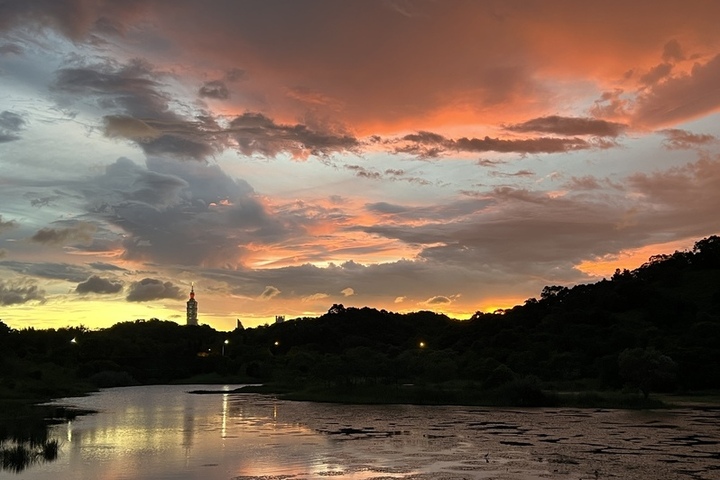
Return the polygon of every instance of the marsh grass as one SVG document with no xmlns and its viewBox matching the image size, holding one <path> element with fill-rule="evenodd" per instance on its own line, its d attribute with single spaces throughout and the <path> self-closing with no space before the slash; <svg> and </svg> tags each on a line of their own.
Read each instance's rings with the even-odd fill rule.
<svg viewBox="0 0 720 480">
<path fill-rule="evenodd" d="M 5 443 L 0 444 L 0 465 L 1 469 L 17 473 L 21 472 L 33 464 L 43 461 L 52 461 L 57 459 L 60 447 L 59 441 L 53 439 L 38 443 L 30 441 L 20 442 L 15 443 L 11 442 L 6 447 Z"/>
<path fill-rule="evenodd" d="M 58 458 L 62 444 L 56 439 L 48 438 L 48 427 L 52 424 L 71 420 L 80 414 L 91 413 L 52 405 L 29 405 L 16 400 L 5 400 L 0 403 L 0 469 L 17 473 L 22 471 L 36 463 L 53 461 Z"/>
</svg>

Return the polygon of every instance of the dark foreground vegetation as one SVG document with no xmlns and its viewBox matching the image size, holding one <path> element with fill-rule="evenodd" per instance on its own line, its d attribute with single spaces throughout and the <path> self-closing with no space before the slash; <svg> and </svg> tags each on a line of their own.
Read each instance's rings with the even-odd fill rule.
<svg viewBox="0 0 720 480">
<path fill-rule="evenodd" d="M 205 383 L 234 382 L 259 383 L 290 398 L 358 402 L 444 403 L 529 406 L 560 405 L 637 407 L 658 406 L 657 393 L 714 392 L 720 388 L 720 237 L 713 236 L 697 242 L 692 250 L 656 256 L 634 271 L 616 271 L 611 279 L 576 287 L 547 286 L 537 298 L 503 312 L 477 313 L 467 320 L 456 320 L 429 311 L 401 314 L 370 308 L 349 308 L 335 304 L 319 318 L 301 318 L 261 327 L 219 332 L 208 326 L 181 326 L 174 322 L 155 320 L 120 323 L 94 332 L 81 327 L 52 330 L 12 330 L 0 321 L 0 398 L 6 401 L 25 401 L 68 395 L 100 387 L 158 383 L 189 382 Z"/>
</svg>

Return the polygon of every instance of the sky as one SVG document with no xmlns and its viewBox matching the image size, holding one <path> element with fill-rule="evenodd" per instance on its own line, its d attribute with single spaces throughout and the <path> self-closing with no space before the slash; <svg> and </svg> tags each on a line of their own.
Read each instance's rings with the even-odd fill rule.
<svg viewBox="0 0 720 480">
<path fill-rule="evenodd" d="M 122 321 L 157 318 L 185 323 L 185 303 L 194 285 L 201 323 L 223 330 L 272 323 L 278 314 L 289 318 L 321 316 L 334 304 L 402 312 L 432 310 L 459 319 L 514 306 L 539 295 L 545 285 L 571 286 L 609 278 L 617 268 L 637 268 L 652 255 L 691 248 L 695 241 L 720 232 L 720 1 L 444 0 L 285 1 L 213 0 L 0 0 L 0 319 L 14 328 L 107 327 Z"/>
</svg>

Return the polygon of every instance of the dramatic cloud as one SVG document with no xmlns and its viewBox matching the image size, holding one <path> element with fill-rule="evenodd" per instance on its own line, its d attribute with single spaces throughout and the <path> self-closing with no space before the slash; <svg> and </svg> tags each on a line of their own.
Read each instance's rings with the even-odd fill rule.
<svg viewBox="0 0 720 480">
<path fill-rule="evenodd" d="M 37 301 L 41 302 L 45 301 L 45 292 L 39 288 L 36 284 L 28 280 L 6 281 L 0 280 L 0 305 L 8 306 L 27 303 L 33 301 Z"/>
<path fill-rule="evenodd" d="M 305 158 L 308 154 L 317 155 L 326 155 L 333 152 L 352 151 L 359 146 L 358 140 L 352 136 L 341 132 L 325 132 L 312 129 L 303 124 L 287 125 L 277 124 L 271 119 L 260 113 L 246 113 L 230 121 L 228 130 L 236 142 L 239 150 L 246 155 L 258 154 L 263 156 L 272 157 L 282 153 L 289 153 L 298 158 Z"/>
<path fill-rule="evenodd" d="M 145 278 L 140 281 L 134 282 L 130 285 L 126 299 L 128 302 L 146 302 L 155 300 L 168 299 L 178 300 L 184 298 L 179 288 L 170 282 L 164 282 L 157 279 Z"/>
<path fill-rule="evenodd" d="M 720 89 L 716 88 L 720 81 L 720 53 L 705 63 L 695 63 L 691 70 L 688 74 L 681 74 L 667 78 L 662 82 L 655 85 L 646 92 L 639 95 L 636 108 L 633 113 L 634 121 L 642 126 L 653 127 L 673 124 L 683 121 L 687 121 L 720 109 Z"/>
<path fill-rule="evenodd" d="M 24 278 L 49 292 L 45 303 L 30 318 L 25 307 L 7 309 L 4 319 L 19 324 L 83 323 L 95 327 L 141 315 L 181 319 L 184 311 L 177 286 L 202 281 L 202 318 L 222 330 L 242 312 L 245 326 L 261 325 L 277 315 L 308 316 L 341 302 L 406 311 L 437 307 L 450 315 L 468 316 L 478 309 L 504 308 L 539 293 L 543 286 L 589 282 L 606 274 L 603 258 L 635 258 L 639 251 L 684 248 L 698 238 L 718 233 L 720 129 L 720 2 L 710 2 L 604 1 L 440 2 L 423 0 L 343 2 L 160 1 L 0 0 L 0 257 L 0 279 Z M 83 293 L 100 293 L 108 314 L 90 312 L 98 298 L 77 299 Z"/>
<path fill-rule="evenodd" d="M 394 149 L 398 153 L 408 153 L 424 157 L 436 157 L 449 151 L 478 153 L 483 152 L 516 153 L 524 154 L 561 153 L 606 146 L 602 143 L 595 143 L 576 137 L 569 138 L 547 137 L 541 137 L 526 139 L 506 139 L 486 137 L 482 138 L 468 138 L 464 137 L 454 140 L 432 132 L 420 132 L 404 136 L 401 140 L 401 144 Z"/>
<path fill-rule="evenodd" d="M 119 136 L 133 140 L 149 154 L 157 155 L 164 154 L 200 160 L 213 154 L 221 145 L 216 136 L 218 126 L 211 118 L 197 116 L 193 119 L 172 111 L 170 97 L 162 91 L 164 74 L 153 70 L 152 65 L 139 61 L 133 61 L 125 65 L 119 66 L 113 63 L 86 65 L 58 70 L 52 88 L 59 95 L 63 96 L 61 101 L 70 102 L 78 98 L 96 99 L 99 106 L 118 112 L 104 117 L 105 134 L 111 137 Z"/>
<path fill-rule="evenodd" d="M 627 126 L 622 124 L 608 121 L 589 118 L 566 117 L 554 116 L 536 118 L 519 124 L 507 126 L 505 129 L 516 132 L 529 132 L 548 133 L 567 136 L 577 136 L 588 135 L 604 137 L 616 137 L 624 133 Z"/>
<path fill-rule="evenodd" d="M 126 159 L 121 158 L 106 168 L 106 173 L 96 178 L 83 190 L 97 217 L 123 229 L 126 233 L 123 243 L 124 257 L 129 260 L 157 262 L 184 265 L 224 266 L 241 264 L 245 250 L 242 246 L 250 243 L 269 244 L 281 240 L 290 233 L 286 228 L 296 228 L 302 233 L 303 227 L 273 216 L 247 183 L 241 180 L 232 179 L 216 165 L 207 165 L 194 162 L 180 163 L 159 158 L 148 158 L 146 169 Z"/>
<path fill-rule="evenodd" d="M 217 80 L 213 80 L 205 83 L 199 90 L 199 96 L 204 97 L 224 100 L 229 98 L 230 94 L 228 89 L 224 82 Z"/>
<path fill-rule="evenodd" d="M 93 293 L 104 294 L 111 294 L 120 292 L 123 288 L 122 283 L 113 281 L 114 280 L 102 278 L 96 275 L 93 275 L 85 281 L 78 284 L 75 291 L 81 294 Z"/>
<path fill-rule="evenodd" d="M 86 244 L 92 242 L 93 235 L 96 230 L 96 226 L 90 223 L 84 222 L 78 222 L 74 225 L 66 228 L 44 228 L 36 232 L 30 239 L 34 242 L 49 245 L 58 245 L 76 243 L 82 243 Z"/>
</svg>

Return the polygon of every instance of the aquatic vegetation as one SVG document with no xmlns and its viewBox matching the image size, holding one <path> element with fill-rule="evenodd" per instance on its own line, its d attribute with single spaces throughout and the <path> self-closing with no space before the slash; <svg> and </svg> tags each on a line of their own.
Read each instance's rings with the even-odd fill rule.
<svg viewBox="0 0 720 480">
<path fill-rule="evenodd" d="M 53 439 L 37 443 L 32 441 L 16 442 L 9 442 L 7 447 L 4 442 L 0 444 L 0 465 L 2 470 L 8 470 L 17 473 L 22 471 L 31 465 L 43 461 L 52 461 L 57 459 L 60 445 L 58 441 Z"/>
</svg>

